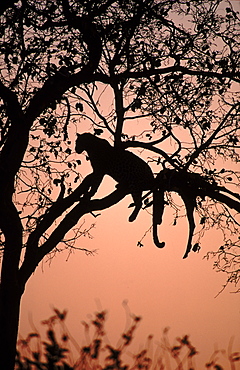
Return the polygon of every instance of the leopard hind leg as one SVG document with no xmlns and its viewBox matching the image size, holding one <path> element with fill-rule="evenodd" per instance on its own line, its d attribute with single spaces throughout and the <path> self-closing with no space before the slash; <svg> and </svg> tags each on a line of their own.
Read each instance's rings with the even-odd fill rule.
<svg viewBox="0 0 240 370">
<path fill-rule="evenodd" d="M 133 222 L 137 217 L 138 214 L 141 209 L 142 205 L 142 193 L 141 191 L 139 192 L 134 192 L 133 191 L 132 196 L 134 203 L 134 209 L 130 216 L 129 217 L 129 222 Z"/>
</svg>

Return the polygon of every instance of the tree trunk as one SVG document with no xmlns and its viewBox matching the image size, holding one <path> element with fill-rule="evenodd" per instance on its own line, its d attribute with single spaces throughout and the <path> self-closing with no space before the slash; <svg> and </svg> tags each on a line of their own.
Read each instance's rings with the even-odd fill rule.
<svg viewBox="0 0 240 370">
<path fill-rule="evenodd" d="M 0 293 L 0 368 L 6 370 L 14 370 L 16 351 L 16 346 L 18 331 L 19 318 L 20 308 L 20 304 L 22 292 L 16 280 L 10 279 L 5 279 L 1 282 Z"/>
<path fill-rule="evenodd" d="M 19 264 L 22 247 L 22 227 L 18 212 L 12 202 L 9 195 L 6 191 L 1 191 L 4 196 L 0 196 L 0 225 L 5 238 L 5 243 L 4 252 L 2 260 L 1 273 L 0 296 L 0 368 L 4 370 L 13 370 L 14 368 L 16 349 L 16 345 L 18 329 L 20 306 L 21 297 L 24 290 L 24 285 L 20 283 L 19 272 Z"/>
</svg>

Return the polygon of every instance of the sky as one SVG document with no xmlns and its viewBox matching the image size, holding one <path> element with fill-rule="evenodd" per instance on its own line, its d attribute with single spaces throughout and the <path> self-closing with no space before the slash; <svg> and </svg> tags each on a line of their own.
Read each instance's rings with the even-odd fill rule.
<svg viewBox="0 0 240 370">
<path fill-rule="evenodd" d="M 142 321 L 136 333 L 133 345 L 133 352 L 143 347 L 149 334 L 153 334 L 156 342 L 160 340 L 164 327 L 170 327 L 169 337 L 173 344 L 176 336 L 190 335 L 190 339 L 199 352 L 196 363 L 201 370 L 216 349 L 227 349 L 233 337 L 233 351 L 240 350 L 240 317 L 239 313 L 240 294 L 231 293 L 233 287 L 225 289 L 220 295 L 216 296 L 225 282 L 226 276 L 212 270 L 213 261 L 204 259 L 204 254 L 214 246 L 219 236 L 217 232 L 211 231 L 204 240 L 199 253 L 191 253 L 187 259 L 182 259 L 185 250 L 188 230 L 187 221 L 184 217 L 173 227 L 173 214 L 168 210 L 163 224 L 159 231 L 166 244 L 165 249 L 159 249 L 154 246 L 150 232 L 144 239 L 142 248 L 137 247 L 137 242 L 151 225 L 151 219 L 146 211 L 141 211 L 136 221 L 132 223 L 127 222 L 131 210 L 127 207 L 131 202 L 130 195 L 110 209 L 104 211 L 96 219 L 90 215 L 85 217 L 84 229 L 96 222 L 96 227 L 91 230 L 92 238 L 81 237 L 77 246 L 93 250 L 98 249 L 96 254 L 86 256 L 84 252 L 76 251 L 69 256 L 67 252 L 58 253 L 53 260 L 42 262 L 27 284 L 22 303 L 20 321 L 20 335 L 24 337 L 33 330 L 33 323 L 40 331 L 42 327 L 40 321 L 47 318 L 53 314 L 52 308 L 67 309 L 68 313 L 66 324 L 72 335 L 80 344 L 84 343 L 82 320 L 89 321 L 93 314 L 103 309 L 108 311 L 106 330 L 111 344 L 116 345 L 126 326 L 126 314 L 122 304 L 126 299 L 131 312 L 142 317 Z M 104 192 L 114 184 L 106 179 L 102 186 Z"/>
</svg>

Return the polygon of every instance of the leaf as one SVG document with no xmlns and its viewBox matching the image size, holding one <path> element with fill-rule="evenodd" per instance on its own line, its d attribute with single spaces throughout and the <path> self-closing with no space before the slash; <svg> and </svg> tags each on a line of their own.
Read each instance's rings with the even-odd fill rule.
<svg viewBox="0 0 240 370">
<path fill-rule="evenodd" d="M 33 338 L 33 337 L 37 337 L 37 338 L 41 336 L 37 333 L 30 333 L 28 336 L 28 337 Z"/>
<path fill-rule="evenodd" d="M 65 150 L 65 154 L 66 153 L 70 155 L 72 151 L 70 150 L 72 149 L 68 148 Z"/>
<path fill-rule="evenodd" d="M 60 320 L 61 321 L 63 321 L 66 317 L 67 311 L 65 310 L 62 312 L 61 312 L 57 309 L 55 308 L 53 309 L 56 314 Z"/>
<path fill-rule="evenodd" d="M 54 185 L 59 186 L 57 185 L 61 183 L 61 180 L 59 179 L 54 179 L 53 182 Z"/>
<path fill-rule="evenodd" d="M 162 108 L 161 106 L 160 113 L 162 114 L 166 111 L 166 107 L 164 105 Z"/>
<path fill-rule="evenodd" d="M 223 370 L 222 366 L 221 366 L 217 364 L 213 366 L 215 367 L 214 368 L 217 370 Z"/>
<path fill-rule="evenodd" d="M 83 104 L 79 102 L 77 104 L 76 102 L 75 108 L 81 112 L 83 112 Z"/>
<path fill-rule="evenodd" d="M 193 252 L 198 252 L 201 248 L 199 244 L 200 243 L 195 243 L 192 248 Z"/>
<path fill-rule="evenodd" d="M 39 361 L 40 357 L 40 353 L 38 352 L 34 352 L 33 350 L 32 354 L 33 358 L 37 361 Z"/>
<path fill-rule="evenodd" d="M 142 105 L 141 99 L 137 98 L 136 98 L 132 104 L 131 108 L 134 113 L 136 109 L 140 109 L 141 107 L 141 103 Z"/>
<path fill-rule="evenodd" d="M 140 88 L 138 92 L 139 96 L 141 96 L 145 95 L 146 91 L 146 88 L 145 83 L 143 83 Z"/>
<path fill-rule="evenodd" d="M 206 218 L 207 217 L 203 216 L 200 221 L 200 224 L 204 224 L 206 222 Z"/>
<path fill-rule="evenodd" d="M 231 354 L 231 359 L 233 362 L 236 361 L 240 361 L 240 352 L 235 352 Z"/>
<path fill-rule="evenodd" d="M 176 116 L 175 119 L 176 124 L 180 124 L 181 120 L 180 117 Z"/>
<path fill-rule="evenodd" d="M 102 129 L 98 129 L 94 128 L 94 134 L 96 135 L 100 135 L 104 132 L 103 131 Z"/>
<path fill-rule="evenodd" d="M 12 58 L 12 62 L 13 64 L 17 64 L 18 62 L 18 58 L 16 56 Z"/>
</svg>

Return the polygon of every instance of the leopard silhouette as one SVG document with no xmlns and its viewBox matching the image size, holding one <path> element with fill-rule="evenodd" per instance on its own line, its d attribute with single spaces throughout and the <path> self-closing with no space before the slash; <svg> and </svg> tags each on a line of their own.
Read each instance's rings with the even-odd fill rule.
<svg viewBox="0 0 240 370">
<path fill-rule="evenodd" d="M 75 148 L 76 152 L 80 154 L 84 151 L 86 151 L 92 166 L 94 175 L 94 180 L 91 184 L 88 193 L 89 198 L 95 194 L 105 174 L 108 175 L 114 179 L 117 183 L 117 188 L 122 190 L 127 194 L 131 194 L 134 202 L 134 209 L 129 218 L 130 223 L 135 220 L 142 206 L 142 192 L 145 190 L 153 190 L 155 185 L 155 178 L 149 165 L 139 157 L 132 153 L 121 148 L 116 148 L 110 145 L 108 141 L 95 136 L 89 133 L 84 133 L 82 134 L 77 134 L 77 138 Z M 166 244 L 163 242 L 159 242 L 157 234 L 157 225 L 161 223 L 163 209 L 163 204 L 156 204 L 160 202 L 163 203 L 163 194 L 155 190 L 153 193 L 153 230 L 154 242 L 156 246 L 162 248 Z M 160 212 L 157 211 L 159 206 Z"/>
</svg>

